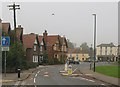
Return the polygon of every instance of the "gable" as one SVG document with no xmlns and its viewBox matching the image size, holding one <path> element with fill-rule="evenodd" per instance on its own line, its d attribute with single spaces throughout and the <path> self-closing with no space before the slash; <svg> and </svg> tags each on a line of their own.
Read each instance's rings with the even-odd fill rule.
<svg viewBox="0 0 120 87">
<path fill-rule="evenodd" d="M 34 44 L 38 44 L 37 41 L 37 39 L 35 39 Z"/>
<path fill-rule="evenodd" d="M 42 39 L 41 45 L 44 45 L 44 43 Z"/>
</svg>

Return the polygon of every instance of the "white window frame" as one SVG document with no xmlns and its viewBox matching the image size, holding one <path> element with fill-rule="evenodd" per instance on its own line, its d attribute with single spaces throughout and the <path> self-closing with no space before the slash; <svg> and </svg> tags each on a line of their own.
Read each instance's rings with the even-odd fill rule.
<svg viewBox="0 0 120 87">
<path fill-rule="evenodd" d="M 34 51 L 36 51 L 36 47 L 38 46 L 34 45 Z"/>
<path fill-rule="evenodd" d="M 33 55 L 33 62 L 38 62 L 38 56 L 37 55 Z"/>
<path fill-rule="evenodd" d="M 40 58 L 40 62 L 44 61 L 43 60 L 43 56 L 39 56 Z"/>
</svg>

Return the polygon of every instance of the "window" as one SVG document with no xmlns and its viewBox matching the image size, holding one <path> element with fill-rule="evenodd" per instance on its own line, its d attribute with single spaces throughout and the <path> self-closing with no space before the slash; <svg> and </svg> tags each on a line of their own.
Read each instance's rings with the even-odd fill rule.
<svg viewBox="0 0 120 87">
<path fill-rule="evenodd" d="M 40 53 L 42 50 L 42 46 L 40 46 Z"/>
<path fill-rule="evenodd" d="M 33 55 L 33 62 L 38 62 L 38 56 Z"/>
<path fill-rule="evenodd" d="M 34 51 L 36 51 L 36 45 L 34 45 Z"/>
<path fill-rule="evenodd" d="M 57 58 L 57 54 L 56 53 L 54 57 Z"/>
<path fill-rule="evenodd" d="M 84 58 L 81 59 L 84 60 Z"/>
<path fill-rule="evenodd" d="M 40 56 L 40 57 L 39 61 L 42 62 L 43 60 L 43 56 Z"/>
</svg>

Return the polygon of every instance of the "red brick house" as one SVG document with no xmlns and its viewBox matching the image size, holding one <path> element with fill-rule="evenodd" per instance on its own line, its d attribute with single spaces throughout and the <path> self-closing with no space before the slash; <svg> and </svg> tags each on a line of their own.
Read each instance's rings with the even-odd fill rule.
<svg viewBox="0 0 120 87">
<path fill-rule="evenodd" d="M 32 61 L 30 62 L 38 63 L 39 59 L 39 44 L 38 39 L 36 34 L 32 33 L 31 34 L 27 34 L 23 35 L 23 43 L 24 49 L 26 52 L 26 56 L 27 60 Z"/>
<path fill-rule="evenodd" d="M 10 36 L 11 28 L 10 23 L 0 23 L 0 35 L 3 36 Z M 0 40 L 1 42 L 1 38 L 0 36 Z"/>
<path fill-rule="evenodd" d="M 13 30 L 11 30 L 11 28 L 10 23 L 0 23 L 2 30 L 2 36 L 11 36 L 13 34 L 14 36 Z M 18 27 L 16 29 L 16 35 L 18 40 L 21 41 L 22 41 L 23 29 L 21 26 L 22 25 L 18 25 Z M 12 37 L 11 39 L 13 39 Z"/>
<path fill-rule="evenodd" d="M 2 27 L 2 35 L 5 36 L 5 35 L 9 36 L 11 30 L 10 23 L 0 23 L 0 24 Z"/>
<path fill-rule="evenodd" d="M 49 58 L 58 58 L 59 62 L 61 60 L 59 59 L 63 56 L 64 56 L 66 60 L 67 57 L 66 56 L 68 45 L 67 47 L 67 43 L 66 38 L 64 38 L 58 35 L 48 35 L 47 31 L 45 30 L 44 34 L 43 32 L 43 37 L 45 42 L 46 50 L 48 53 Z"/>
</svg>

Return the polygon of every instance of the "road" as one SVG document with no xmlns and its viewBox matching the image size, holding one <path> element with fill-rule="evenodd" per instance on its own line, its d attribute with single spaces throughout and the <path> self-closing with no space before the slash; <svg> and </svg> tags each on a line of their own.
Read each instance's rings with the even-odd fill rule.
<svg viewBox="0 0 120 87">
<path fill-rule="evenodd" d="M 58 72 L 64 70 L 64 65 L 59 65 L 61 66 L 52 66 L 48 68 L 46 68 L 39 70 L 32 75 L 31 77 L 24 81 L 18 83 L 18 85 L 33 85 L 37 87 L 37 86 L 42 85 L 67 85 L 65 86 L 70 85 L 102 85 L 102 87 L 107 87 L 105 86 L 104 86 L 100 83 L 92 80 L 88 80 L 87 78 L 87 80 L 81 77 L 73 77 L 67 76 L 63 76 Z M 89 66 L 89 63 L 83 63 L 79 64 L 78 65 L 76 64 L 72 65 L 72 67 L 73 71 L 77 69 L 79 67 L 83 67 L 84 69 L 84 66 Z M 96 67 L 98 65 L 104 65 L 104 63 L 96 63 Z M 16 84 L 17 86 L 17 83 Z"/>
</svg>

